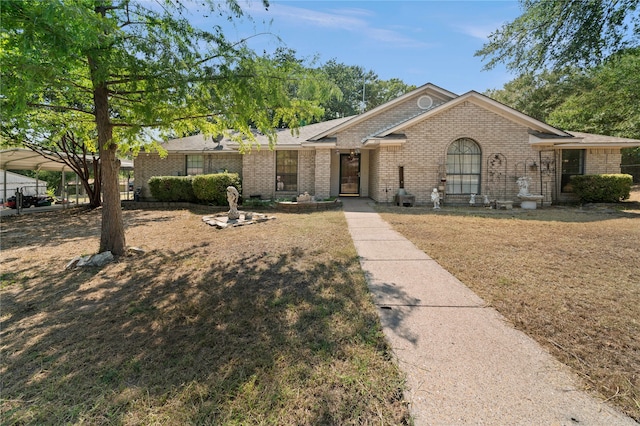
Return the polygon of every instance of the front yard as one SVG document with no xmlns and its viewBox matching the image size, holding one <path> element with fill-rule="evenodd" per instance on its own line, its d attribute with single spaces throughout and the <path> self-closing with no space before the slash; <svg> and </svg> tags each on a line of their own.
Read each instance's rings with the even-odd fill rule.
<svg viewBox="0 0 640 426">
<path fill-rule="evenodd" d="M 170 211 L 136 210 L 124 211 L 128 245 L 143 248 L 146 253 L 128 256 L 102 268 L 64 270 L 66 263 L 75 256 L 92 253 L 98 246 L 100 213 L 75 210 L 2 218 L 1 361 L 3 424 L 87 423 L 94 424 L 321 424 L 410 424 L 408 409 L 402 397 L 403 379 L 387 347 L 341 210 L 300 214 L 277 213 L 275 221 L 218 231 L 202 222 L 203 211 L 174 210 Z M 610 208 L 548 208 L 531 211 L 496 212 L 478 208 L 435 212 L 430 208 L 377 207 L 383 218 L 477 293 L 584 378 L 586 386 L 638 420 L 640 416 L 640 215 L 637 203 L 625 212 Z"/>
<path fill-rule="evenodd" d="M 391 225 L 503 314 L 516 327 L 534 338 L 562 362 L 568 365 L 584 379 L 586 386 L 640 422 L 640 253 L 640 191 L 633 194 L 636 202 L 625 204 L 631 209 L 623 212 L 612 206 L 554 207 L 529 211 L 515 210 L 511 212 L 473 208 L 436 212 L 429 208 L 378 208 L 381 214 Z"/>
<path fill-rule="evenodd" d="M 404 383 L 386 344 L 341 210 L 303 215 L 278 213 L 275 221 L 233 229 L 217 230 L 201 221 L 203 213 L 186 211 L 124 211 L 129 245 L 144 249 L 146 254 L 129 256 L 102 268 L 64 270 L 65 264 L 75 256 L 92 253 L 98 246 L 100 212 L 71 211 L 2 218 L 1 362 L 3 424 L 309 424 L 402 424 L 410 421 L 407 406 L 402 397 Z"/>
</svg>

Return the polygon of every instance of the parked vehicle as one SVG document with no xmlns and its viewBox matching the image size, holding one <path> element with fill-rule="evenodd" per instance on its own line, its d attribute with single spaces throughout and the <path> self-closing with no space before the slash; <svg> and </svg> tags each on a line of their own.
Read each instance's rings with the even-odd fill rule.
<svg viewBox="0 0 640 426">
<path fill-rule="evenodd" d="M 30 195 L 22 195 L 22 208 L 28 208 L 32 206 L 39 207 L 45 206 L 49 206 L 53 203 L 53 198 L 49 196 L 43 195 L 34 196 Z M 17 209 L 16 196 L 8 197 L 5 206 L 13 209 Z"/>
</svg>

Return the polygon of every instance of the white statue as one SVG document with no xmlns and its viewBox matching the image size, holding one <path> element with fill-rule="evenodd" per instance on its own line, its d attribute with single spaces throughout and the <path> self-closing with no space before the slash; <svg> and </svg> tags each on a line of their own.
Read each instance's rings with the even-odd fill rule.
<svg viewBox="0 0 640 426">
<path fill-rule="evenodd" d="M 229 204 L 230 209 L 228 213 L 228 220 L 238 220 L 240 217 L 237 207 L 238 206 L 239 194 L 236 188 L 232 186 L 227 186 L 227 197 Z"/>
<path fill-rule="evenodd" d="M 437 188 L 434 188 L 431 194 L 431 202 L 432 200 L 434 207 L 432 208 L 436 209 L 440 209 L 440 195 Z"/>
<path fill-rule="evenodd" d="M 472 206 L 474 206 L 476 202 L 476 195 L 477 194 L 473 193 L 470 195 L 470 199 L 469 204 Z"/>
<path fill-rule="evenodd" d="M 518 196 L 527 196 L 531 195 L 529 192 L 529 187 L 531 182 L 531 178 L 529 177 L 521 177 L 517 179 L 517 183 L 519 187 L 519 191 Z"/>
<path fill-rule="evenodd" d="M 277 176 L 276 190 L 279 191 L 285 190 L 284 189 L 284 183 L 281 179 L 281 176 Z"/>
</svg>

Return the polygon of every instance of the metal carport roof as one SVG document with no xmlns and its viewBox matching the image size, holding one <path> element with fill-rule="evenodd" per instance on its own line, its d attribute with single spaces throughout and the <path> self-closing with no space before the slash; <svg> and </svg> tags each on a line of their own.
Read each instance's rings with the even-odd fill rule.
<svg viewBox="0 0 640 426">
<path fill-rule="evenodd" d="M 36 170 L 59 171 L 71 171 L 67 165 L 59 162 L 54 154 L 44 156 L 31 150 L 24 148 L 13 148 L 0 151 L 0 169 L 5 170 Z M 129 160 L 121 160 L 121 169 L 128 170 L 133 170 L 133 161 Z"/>
</svg>

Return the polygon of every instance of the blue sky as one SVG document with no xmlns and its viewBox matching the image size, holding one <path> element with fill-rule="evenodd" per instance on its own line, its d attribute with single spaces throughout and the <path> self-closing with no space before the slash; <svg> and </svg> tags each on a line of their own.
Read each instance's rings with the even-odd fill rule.
<svg viewBox="0 0 640 426">
<path fill-rule="evenodd" d="M 253 22 L 243 21 L 224 24 L 225 34 L 232 39 L 240 39 L 256 33 L 268 32 L 273 35 L 261 35 L 250 39 L 249 46 L 257 52 L 273 52 L 280 44 L 278 37 L 286 46 L 295 50 L 299 57 L 310 58 L 317 56 L 321 64 L 333 58 L 340 63 L 362 66 L 366 70 L 372 70 L 382 79 L 398 78 L 409 84 L 419 85 L 432 83 L 458 94 L 473 90 L 481 92 L 487 89 L 499 88 L 515 77 L 502 68 L 482 72 L 483 62 L 473 54 L 487 41 L 487 36 L 503 24 L 516 18 L 521 12 L 518 2 L 510 0 L 496 1 L 374 1 L 288 1 L 272 0 L 266 12 L 259 0 L 241 1 L 244 11 L 253 17 Z"/>
</svg>

